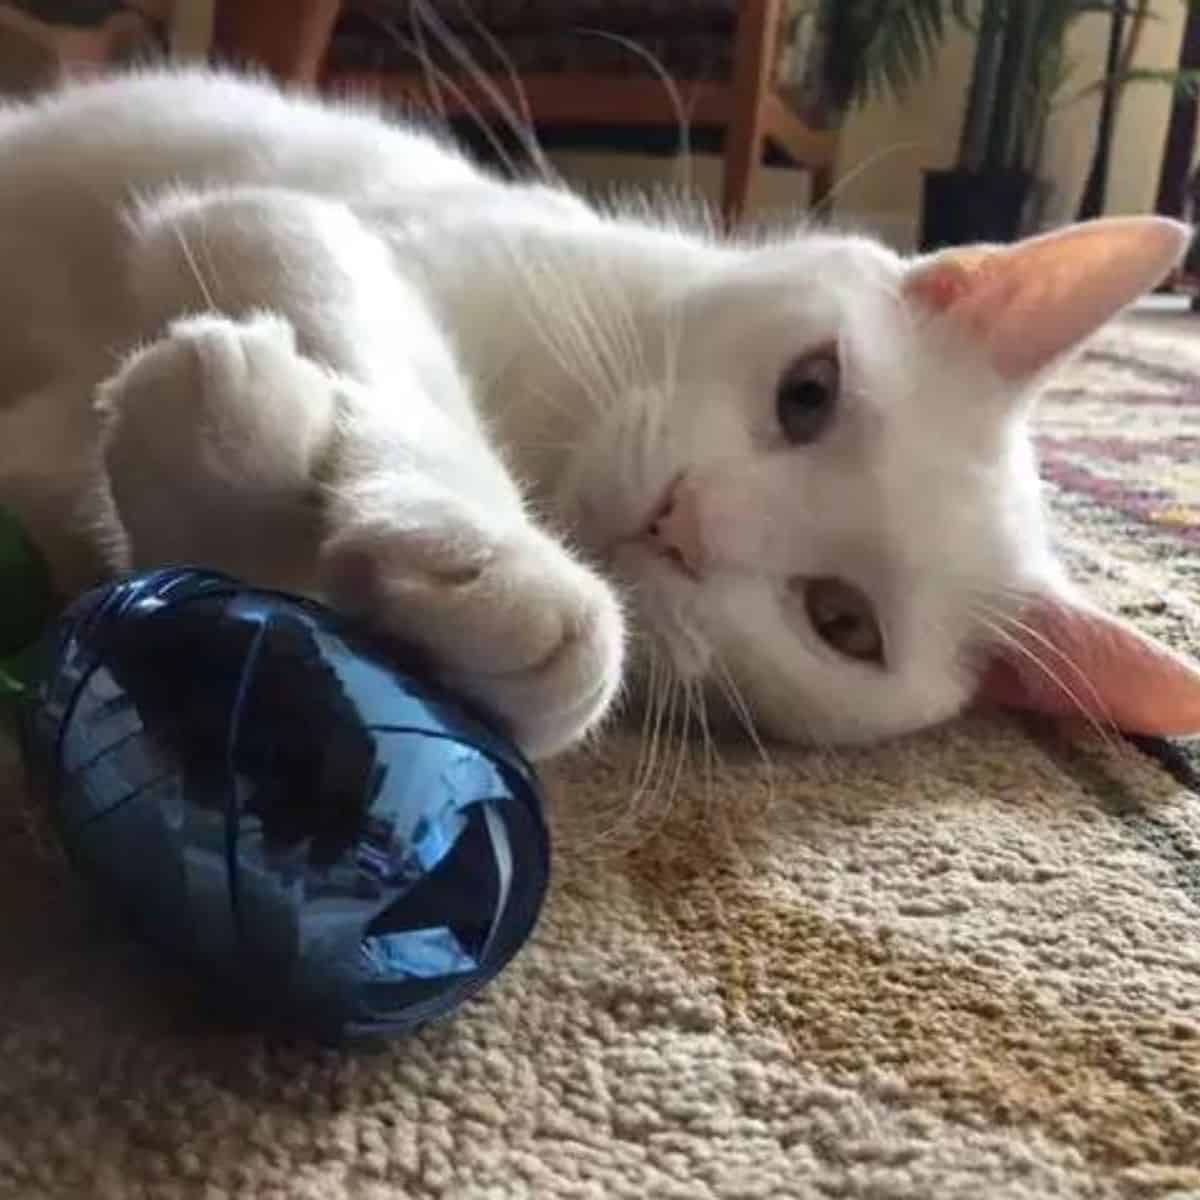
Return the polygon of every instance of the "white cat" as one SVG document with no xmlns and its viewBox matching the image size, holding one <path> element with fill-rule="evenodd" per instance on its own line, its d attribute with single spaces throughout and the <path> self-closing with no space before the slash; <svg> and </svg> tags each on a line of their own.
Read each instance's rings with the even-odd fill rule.
<svg viewBox="0 0 1200 1200">
<path fill-rule="evenodd" d="M 759 245 L 739 245 L 631 216 L 600 213 L 555 187 L 493 180 L 426 133 L 226 75 L 150 73 L 77 87 L 0 113 L 0 502 L 15 508 L 44 548 L 65 593 L 112 569 L 186 560 L 322 597 L 426 648 L 446 681 L 494 711 L 536 758 L 567 748 L 600 720 L 622 687 L 628 619 L 691 681 L 730 680 L 766 727 L 782 737 L 862 742 L 948 719 L 981 694 L 1050 711 L 1083 710 L 1134 731 L 1200 731 L 1200 671 L 1073 596 L 1048 548 L 1027 418 L 1046 369 L 1165 274 L 1185 248 L 1185 228 L 1153 217 L 1095 223 L 1005 249 L 979 248 L 910 262 L 865 239 L 811 231 Z"/>
</svg>

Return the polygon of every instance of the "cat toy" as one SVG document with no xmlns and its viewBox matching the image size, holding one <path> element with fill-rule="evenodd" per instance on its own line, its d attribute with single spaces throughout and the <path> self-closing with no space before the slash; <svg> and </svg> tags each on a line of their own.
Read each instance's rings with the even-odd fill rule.
<svg viewBox="0 0 1200 1200">
<path fill-rule="evenodd" d="M 71 861 L 140 938 L 189 968 L 213 1002 L 249 1025 L 335 1041 L 408 1031 L 456 1009 L 511 961 L 536 925 L 548 884 L 549 844 L 536 775 L 514 745 L 458 701 L 406 666 L 404 653 L 374 641 L 340 616 L 309 600 L 246 586 L 219 573 L 180 566 L 133 575 L 84 594 L 29 647 L 36 605 L 30 598 L 21 615 L 8 605 L 16 584 L 50 591 L 35 551 L 0 509 L 0 589 L 8 616 L 0 632 L 0 679 L 13 709 L 34 794 L 46 804 Z"/>
</svg>

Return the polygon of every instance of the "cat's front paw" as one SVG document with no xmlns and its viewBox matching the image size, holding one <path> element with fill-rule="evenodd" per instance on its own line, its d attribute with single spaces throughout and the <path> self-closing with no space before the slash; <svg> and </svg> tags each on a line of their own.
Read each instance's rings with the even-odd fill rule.
<svg viewBox="0 0 1200 1200">
<path fill-rule="evenodd" d="M 317 540 L 312 465 L 332 437 L 338 388 L 331 374 L 298 353 L 294 328 L 281 317 L 261 313 L 242 320 L 210 313 L 175 320 L 158 340 L 138 348 L 98 390 L 95 405 L 100 421 L 102 458 L 115 511 L 128 542 L 117 568 L 183 561 L 225 570 L 256 582 L 280 585 L 306 577 Z"/>
<path fill-rule="evenodd" d="M 406 530 L 382 527 L 351 529 L 330 539 L 323 558 L 323 576 L 330 599 L 340 607 L 357 612 L 373 624 L 429 650 L 443 682 L 494 714 L 531 759 L 548 758 L 582 739 L 609 710 L 620 688 L 624 661 L 624 623 L 620 605 L 611 587 L 540 530 L 527 525 L 496 539 L 484 533 L 481 521 L 445 520 L 431 516 Z"/>
<path fill-rule="evenodd" d="M 624 659 L 624 625 L 620 606 L 610 586 L 578 564 L 558 562 L 549 568 L 544 553 L 529 551 L 509 550 L 466 589 L 477 593 L 465 601 L 468 608 L 487 614 L 484 625 L 493 641 L 490 652 L 446 664 L 445 680 L 499 715 L 530 758 L 546 758 L 570 747 L 588 733 L 609 709 L 620 688 Z"/>
</svg>

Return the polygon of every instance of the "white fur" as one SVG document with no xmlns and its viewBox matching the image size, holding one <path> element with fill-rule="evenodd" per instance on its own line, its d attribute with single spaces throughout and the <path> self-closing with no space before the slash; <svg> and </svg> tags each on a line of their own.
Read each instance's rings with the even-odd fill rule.
<svg viewBox="0 0 1200 1200">
<path fill-rule="evenodd" d="M 819 233 L 741 249 L 651 221 L 605 215 L 546 185 L 500 184 L 424 133 L 229 77 L 152 74 L 86 86 L 0 115 L 0 379 L 0 502 L 15 506 L 44 544 L 63 588 L 77 588 L 101 570 L 185 558 L 325 597 L 430 649 L 446 679 L 498 712 L 535 756 L 575 742 L 610 707 L 624 672 L 623 592 L 638 624 L 660 640 L 685 676 L 730 676 L 764 722 L 785 736 L 863 741 L 946 719 L 969 698 L 976 597 L 1035 586 L 1056 573 L 1044 533 L 1022 395 L 900 299 L 907 263 L 870 241 Z M 839 342 L 847 391 L 830 436 L 810 448 L 782 447 L 774 430 L 774 383 L 795 355 L 826 340 Z M 871 595 L 887 640 L 887 669 L 841 658 L 814 634 L 787 580 L 835 574 Z M 634 538 L 681 471 L 694 481 L 714 570 L 697 585 Z"/>
</svg>

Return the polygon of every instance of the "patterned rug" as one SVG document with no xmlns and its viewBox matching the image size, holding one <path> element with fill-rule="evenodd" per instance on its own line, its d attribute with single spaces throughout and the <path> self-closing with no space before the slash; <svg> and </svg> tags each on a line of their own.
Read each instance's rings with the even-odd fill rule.
<svg viewBox="0 0 1200 1200">
<path fill-rule="evenodd" d="M 981 717 L 869 753 L 777 755 L 769 776 L 755 754 L 728 751 L 719 765 L 681 765 L 676 808 L 649 846 L 615 861 L 580 852 L 564 830 L 555 890 L 536 940 L 505 976 L 455 1020 L 369 1055 L 275 1046 L 214 1029 L 83 901 L 61 864 L 37 851 L 19 814 L 15 763 L 7 762 L 0 826 L 0 1196 L 127 1200 L 259 1200 L 587 1198 L 908 1198 L 1127 1197 L 1146 1200 L 1200 1196 L 1200 801 L 1182 748 L 1105 743 L 1073 729 Z M 1104 599 L 1176 644 L 1200 653 L 1200 325 L 1140 320 L 1125 323 L 1068 372 L 1042 410 L 1046 476 L 1065 554 Z M 603 814 L 619 799 L 637 750 L 630 734 L 556 770 L 553 785 L 563 812 Z"/>
</svg>

